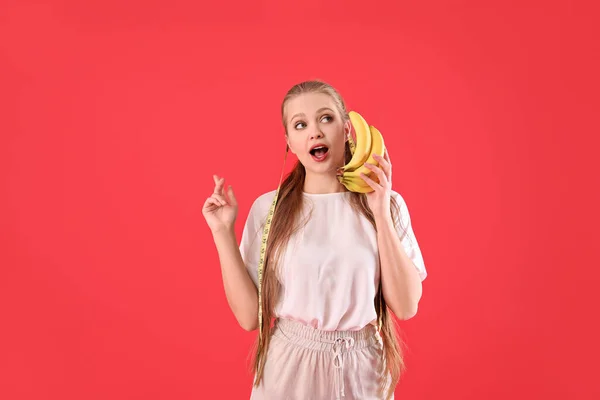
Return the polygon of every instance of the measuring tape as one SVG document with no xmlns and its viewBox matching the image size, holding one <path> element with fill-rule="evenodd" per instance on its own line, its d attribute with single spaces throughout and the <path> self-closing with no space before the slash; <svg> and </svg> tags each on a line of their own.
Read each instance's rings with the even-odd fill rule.
<svg viewBox="0 0 600 400">
<path fill-rule="evenodd" d="M 264 264 L 266 252 L 267 242 L 277 202 L 283 176 L 284 169 L 289 149 L 289 146 L 286 145 L 286 151 L 284 159 L 284 164 L 281 173 L 280 180 L 267 216 L 262 236 L 259 262 L 258 267 L 258 309 L 259 331 L 259 339 L 262 340 L 263 315 L 262 310 L 262 285 Z M 356 146 L 350 131 L 347 136 L 351 153 L 353 156 Z M 379 330 L 381 330 L 382 324 L 382 316 L 380 311 L 379 316 Z M 380 307 L 379 302 L 378 305 Z"/>
<path fill-rule="evenodd" d="M 284 164 L 282 168 L 280 179 L 276 192 L 268 213 L 262 237 L 260 255 L 258 269 L 258 309 L 259 331 L 259 338 L 262 339 L 262 328 L 263 324 L 262 311 L 262 284 L 264 264 L 267 244 L 267 242 L 274 213 L 282 181 L 285 164 L 290 146 L 286 145 L 286 151 L 284 159 Z"/>
</svg>

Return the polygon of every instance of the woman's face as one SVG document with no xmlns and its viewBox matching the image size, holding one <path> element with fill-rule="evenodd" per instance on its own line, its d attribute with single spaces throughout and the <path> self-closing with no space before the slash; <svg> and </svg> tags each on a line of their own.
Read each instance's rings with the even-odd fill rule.
<svg viewBox="0 0 600 400">
<path fill-rule="evenodd" d="M 334 102 L 329 95 L 320 93 L 305 93 L 294 98 L 287 103 L 285 109 L 287 120 L 287 142 L 291 150 L 308 171 L 316 173 L 335 173 L 336 169 L 344 165 L 344 155 L 346 136 L 350 129 L 350 121 L 344 122 L 338 112 Z"/>
</svg>

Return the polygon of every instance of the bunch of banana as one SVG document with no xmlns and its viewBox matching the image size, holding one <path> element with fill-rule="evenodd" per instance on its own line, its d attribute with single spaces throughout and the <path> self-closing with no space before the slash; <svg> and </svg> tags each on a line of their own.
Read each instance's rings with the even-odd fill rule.
<svg viewBox="0 0 600 400">
<path fill-rule="evenodd" d="M 385 150 L 385 145 L 383 137 L 379 130 L 373 126 L 369 125 L 361 115 L 354 111 L 350 111 L 349 116 L 356 135 L 356 141 L 354 150 L 351 160 L 345 165 L 338 170 L 338 180 L 349 190 L 353 192 L 366 193 L 372 192 L 373 188 L 366 183 L 360 174 L 363 173 L 373 180 L 378 183 L 379 181 L 375 173 L 363 164 L 368 163 L 378 166 L 380 165 L 372 155 L 376 154 L 383 157 Z"/>
</svg>

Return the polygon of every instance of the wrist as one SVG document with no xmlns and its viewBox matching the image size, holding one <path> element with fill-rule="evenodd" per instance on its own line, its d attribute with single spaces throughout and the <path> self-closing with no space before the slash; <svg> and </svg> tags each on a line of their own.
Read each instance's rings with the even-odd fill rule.
<svg viewBox="0 0 600 400">
<path fill-rule="evenodd" d="M 235 236 L 235 230 L 233 225 L 231 226 L 224 226 L 216 229 L 212 231 L 212 234 L 214 238 L 218 238 Z"/>
<path fill-rule="evenodd" d="M 389 213 L 385 213 L 385 215 L 376 215 L 375 218 L 375 222 L 377 226 L 382 228 L 385 227 L 392 227 L 393 229 L 394 225 L 393 220 L 390 213 L 388 212 Z"/>
</svg>

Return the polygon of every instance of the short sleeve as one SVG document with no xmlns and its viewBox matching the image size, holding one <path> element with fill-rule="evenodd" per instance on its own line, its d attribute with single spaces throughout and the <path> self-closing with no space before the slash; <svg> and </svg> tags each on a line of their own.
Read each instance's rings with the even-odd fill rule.
<svg viewBox="0 0 600 400">
<path fill-rule="evenodd" d="M 256 199 L 249 210 L 243 229 L 239 247 L 242 259 L 251 278 L 258 289 L 258 266 L 260 259 L 260 249 L 263 230 L 267 215 L 269 210 L 270 201 L 274 192 L 265 194 Z"/>
<path fill-rule="evenodd" d="M 392 191 L 392 195 L 395 199 L 400 209 L 399 218 L 394 221 L 396 229 L 401 240 L 402 245 L 407 255 L 413 262 L 419 273 L 422 282 L 427 276 L 427 272 L 424 261 L 423 256 L 414 231 L 408 207 L 403 197 L 399 193 Z"/>
</svg>

